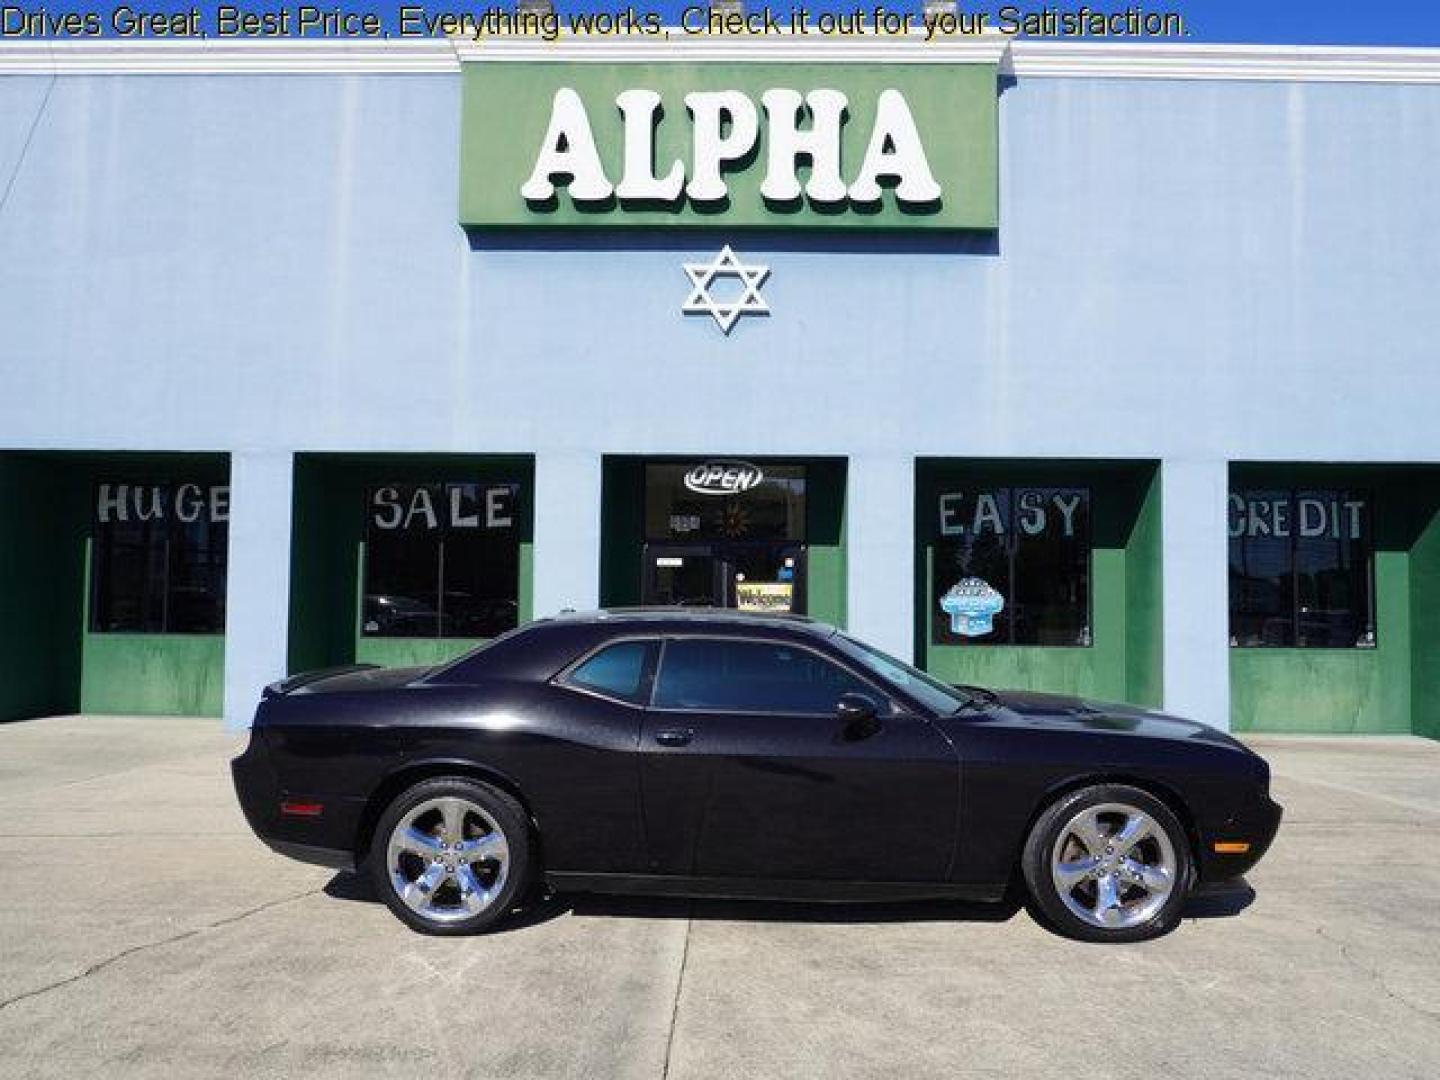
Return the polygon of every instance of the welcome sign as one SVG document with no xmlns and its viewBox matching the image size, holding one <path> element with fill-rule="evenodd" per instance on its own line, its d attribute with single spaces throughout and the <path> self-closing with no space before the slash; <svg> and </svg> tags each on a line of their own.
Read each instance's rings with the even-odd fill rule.
<svg viewBox="0 0 1440 1080">
<path fill-rule="evenodd" d="M 994 63 L 596 63 L 515 61 L 464 64 L 460 223 L 472 228 L 657 226 L 912 230 L 992 229 L 998 226 L 997 69 Z"/>
</svg>

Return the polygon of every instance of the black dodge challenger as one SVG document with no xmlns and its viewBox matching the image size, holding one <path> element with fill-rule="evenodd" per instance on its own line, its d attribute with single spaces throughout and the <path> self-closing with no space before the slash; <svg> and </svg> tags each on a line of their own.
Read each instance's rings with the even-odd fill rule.
<svg viewBox="0 0 1440 1080">
<path fill-rule="evenodd" d="M 1088 940 L 1133 942 L 1170 930 L 1195 886 L 1240 876 L 1264 855 L 1282 811 L 1268 796 L 1269 766 L 1239 742 L 1203 725 L 1137 708 L 947 685 L 825 624 L 799 618 L 669 608 L 567 615 L 528 624 L 444 666 L 431 669 L 349 668 L 298 675 L 265 689 L 246 751 L 232 763 L 236 788 L 249 824 L 266 843 L 283 854 L 336 868 L 365 868 L 391 910 L 417 931 L 454 935 L 484 929 L 516 907 L 533 884 L 564 890 L 848 900 L 938 897 L 995 900 L 1023 887 L 1040 917 L 1061 933 Z"/>
</svg>

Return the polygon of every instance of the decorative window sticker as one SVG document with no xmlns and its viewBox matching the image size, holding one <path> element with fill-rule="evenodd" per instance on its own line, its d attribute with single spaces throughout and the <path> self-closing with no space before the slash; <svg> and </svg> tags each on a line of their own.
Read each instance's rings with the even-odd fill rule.
<svg viewBox="0 0 1440 1080">
<path fill-rule="evenodd" d="M 982 579 L 972 577 L 963 579 L 949 589 L 940 599 L 940 608 L 950 617 L 952 634 L 968 637 L 981 637 L 994 631 L 994 617 L 1004 609 L 1004 600 L 1000 593 Z"/>
</svg>

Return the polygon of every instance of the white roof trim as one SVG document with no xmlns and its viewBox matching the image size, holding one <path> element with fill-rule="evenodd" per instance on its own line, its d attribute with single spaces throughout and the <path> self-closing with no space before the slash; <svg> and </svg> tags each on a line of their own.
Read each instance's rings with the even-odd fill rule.
<svg viewBox="0 0 1440 1080">
<path fill-rule="evenodd" d="M 1350 82 L 1440 84 L 1440 49 L 1141 42 L 1114 43 L 1038 40 L 1016 40 L 1010 44 L 1002 70 L 1019 78 L 1046 77 L 1247 81 Z"/>
<path fill-rule="evenodd" d="M 236 74 L 293 75 L 455 73 L 463 62 L 516 62 L 542 59 L 581 62 L 857 62 L 912 63 L 999 62 L 1002 71 L 1017 77 L 1440 84 L 1440 49 L 1242 45 L 1181 43 L 1013 40 L 995 34 L 931 45 L 915 39 L 883 38 L 704 37 L 679 34 L 669 39 L 563 38 L 557 42 L 520 38 L 393 40 L 207 40 L 203 42 L 104 40 L 25 41 L 0 43 L 0 76 L 33 74 L 80 75 Z"/>
<path fill-rule="evenodd" d="M 328 40 L 142 41 L 104 39 L 94 40 L 0 42 L 0 76 L 27 74 L 82 75 L 228 75 L 264 74 L 287 75 L 370 73 L 455 73 L 460 69 L 454 46 L 446 40 Z"/>
<path fill-rule="evenodd" d="M 555 41 L 521 37 L 491 37 L 478 40 L 455 38 L 456 50 L 461 60 L 481 62 L 548 61 L 613 63 L 631 61 L 650 63 L 709 61 L 734 63 L 753 62 L 822 63 L 842 62 L 911 63 L 1000 63 L 1011 41 L 999 32 L 927 43 L 921 35 L 840 37 L 783 33 L 745 37 L 733 35 L 693 35 L 672 27 L 668 37 L 584 37 L 565 35 Z"/>
</svg>

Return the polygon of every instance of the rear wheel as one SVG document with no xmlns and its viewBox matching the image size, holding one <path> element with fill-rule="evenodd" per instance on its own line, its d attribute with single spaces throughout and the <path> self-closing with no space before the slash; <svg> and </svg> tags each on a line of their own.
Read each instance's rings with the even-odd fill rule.
<svg viewBox="0 0 1440 1080">
<path fill-rule="evenodd" d="M 1193 859 L 1185 832 L 1176 817 L 1160 800 L 1140 789 L 1124 785 L 1097 785 L 1074 792 L 1057 801 L 1040 816 L 1027 839 L 1021 866 L 1032 899 L 1045 921 L 1064 935 L 1087 941 L 1134 942 L 1161 936 L 1177 924 L 1193 878 Z"/>
<path fill-rule="evenodd" d="M 369 858 L 371 876 L 388 907 L 403 921 L 418 931 L 440 935 L 461 935 L 483 931 L 509 912 L 529 877 L 530 847 L 528 820 L 522 807 L 504 791 L 466 778 L 454 777 L 427 780 L 402 793 L 379 819 Z"/>
</svg>

